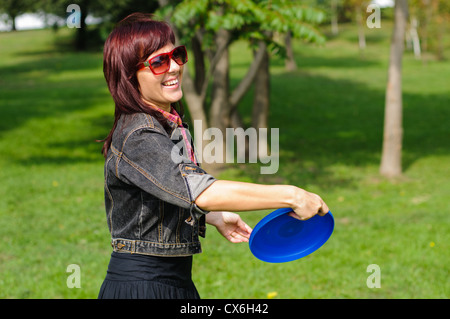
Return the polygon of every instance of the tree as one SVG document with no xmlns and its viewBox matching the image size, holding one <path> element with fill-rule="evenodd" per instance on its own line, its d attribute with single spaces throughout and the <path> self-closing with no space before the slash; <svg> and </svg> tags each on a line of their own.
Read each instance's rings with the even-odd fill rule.
<svg viewBox="0 0 450 319">
<path fill-rule="evenodd" d="M 268 52 L 263 48 L 260 49 L 263 50 L 263 56 L 254 81 L 254 96 L 252 114 L 252 127 L 257 129 L 262 128 L 268 128 L 269 125 L 268 120 L 268 114 L 270 106 L 270 73 L 269 69 L 270 57 Z M 261 158 L 268 154 L 267 149 L 268 147 L 267 134 L 261 134 L 258 139 L 258 156 Z M 291 52 L 290 61 L 291 59 L 290 66 L 291 68 L 295 67 L 293 59 L 293 52 Z M 289 46 L 287 46 L 288 51 L 293 49 Z M 285 36 L 290 39 L 290 34 Z"/>
<path fill-rule="evenodd" d="M 434 53 L 439 61 L 444 59 L 444 38 L 446 34 L 447 24 L 450 19 L 450 1 L 434 0 L 409 0 L 410 14 L 410 26 L 409 31 L 407 34 L 408 48 L 412 48 L 417 59 L 425 57 L 421 53 L 423 52 Z"/>
<path fill-rule="evenodd" d="M 2 0 L 0 3 L 0 12 L 5 12 L 8 16 L 12 23 L 12 31 L 16 31 L 16 17 L 24 13 L 28 12 L 32 12 L 34 9 L 34 2 L 31 0 Z"/>
<path fill-rule="evenodd" d="M 195 74 L 191 75 L 189 68 L 185 68 L 184 85 L 185 98 L 191 115 L 194 120 L 201 119 L 204 131 L 209 127 L 215 127 L 223 130 L 228 127 L 242 127 L 242 122 L 238 109 L 238 104 L 254 82 L 255 78 L 263 77 L 261 72 L 266 72 L 268 77 L 268 66 L 269 52 L 282 53 L 284 44 L 276 43 L 274 34 L 285 34 L 289 32 L 295 37 L 317 42 L 324 41 L 323 36 L 312 26 L 321 21 L 324 16 L 321 12 L 310 7 L 299 5 L 296 1 L 276 0 L 271 1 L 261 0 L 219 0 L 215 1 L 205 0 L 186 0 L 173 6 L 173 1 L 159 0 L 160 6 L 164 5 L 162 13 L 173 25 L 182 41 L 189 44 L 194 56 Z M 243 39 L 247 41 L 254 51 L 254 58 L 246 74 L 235 88 L 231 88 L 229 82 L 229 60 L 228 51 L 230 44 L 239 39 Z M 258 107 L 263 103 L 267 105 L 259 110 L 263 114 L 259 118 L 264 118 L 253 125 L 267 125 L 269 94 L 268 81 L 260 81 L 256 90 L 263 102 L 257 103 Z M 210 82 L 212 84 L 211 91 L 211 103 L 206 103 L 207 94 Z M 172 7 L 167 6 L 172 3 Z"/>
<path fill-rule="evenodd" d="M 438 60 L 444 60 L 444 36 L 447 30 L 447 24 L 450 19 L 450 5 L 449 1 L 435 0 L 429 0 L 425 1 L 427 6 L 427 25 L 429 36 L 427 43 L 427 49 L 434 49 L 435 54 Z"/>
<path fill-rule="evenodd" d="M 353 12 L 358 28 L 358 41 L 360 52 L 362 55 L 366 47 L 366 39 L 364 29 L 365 31 L 365 21 L 364 17 L 366 10 L 367 6 L 370 2 L 367 0 L 345 0 L 345 4 L 353 8 Z"/>
<path fill-rule="evenodd" d="M 336 36 L 339 32 L 338 21 L 338 10 L 339 0 L 332 0 L 330 1 L 331 15 L 331 26 L 332 34 Z"/>
<path fill-rule="evenodd" d="M 384 128 L 382 152 L 380 171 L 381 174 L 388 177 L 393 177 L 401 175 L 402 171 L 401 157 L 402 147 L 402 136 L 403 132 L 402 125 L 402 59 L 404 48 L 404 41 L 408 16 L 408 5 L 407 0 L 396 0 L 394 11 L 394 27 L 391 42 L 390 59 L 388 73 L 388 81 L 386 90 L 385 107 Z"/>
<path fill-rule="evenodd" d="M 76 50 L 81 51 L 88 49 L 90 45 L 97 45 L 103 43 L 104 39 L 101 38 L 98 26 L 92 28 L 88 28 L 86 22 L 86 18 L 90 15 L 103 18 L 102 25 L 104 29 L 111 29 L 119 21 L 129 14 L 136 11 L 149 12 L 155 11 L 158 7 L 158 3 L 154 1 L 142 0 L 116 0 L 112 1 L 108 0 L 80 0 L 76 1 L 70 0 L 34 0 L 33 3 L 35 8 L 46 13 L 51 13 L 67 19 L 68 13 L 66 11 L 70 4 L 77 4 L 80 9 L 80 27 L 77 27 L 75 31 L 74 46 Z"/>
</svg>

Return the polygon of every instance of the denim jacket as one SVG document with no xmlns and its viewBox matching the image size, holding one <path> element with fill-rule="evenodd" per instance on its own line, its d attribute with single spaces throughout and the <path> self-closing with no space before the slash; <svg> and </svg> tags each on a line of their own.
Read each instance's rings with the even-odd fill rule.
<svg viewBox="0 0 450 319">
<path fill-rule="evenodd" d="M 215 181 L 214 177 L 208 174 L 202 169 L 183 156 L 181 161 L 173 161 L 173 152 L 181 154 L 183 139 L 176 124 L 169 122 L 173 132 L 168 133 L 152 115 L 142 113 L 122 115 L 118 121 L 105 162 L 105 205 L 108 225 L 111 235 L 111 244 L 115 252 L 133 253 L 162 256 L 186 256 L 202 252 L 199 237 L 205 235 L 205 211 L 196 206 L 195 201 L 199 194 Z"/>
</svg>

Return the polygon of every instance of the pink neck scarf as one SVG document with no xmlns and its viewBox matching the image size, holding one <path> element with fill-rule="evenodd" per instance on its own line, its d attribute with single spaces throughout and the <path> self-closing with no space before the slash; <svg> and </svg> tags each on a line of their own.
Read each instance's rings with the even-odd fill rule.
<svg viewBox="0 0 450 319">
<path fill-rule="evenodd" d="M 190 159 L 193 163 L 197 164 L 194 153 L 193 149 L 189 140 L 186 133 L 186 129 L 183 127 L 181 118 L 174 108 L 172 107 L 171 106 L 171 111 L 170 113 L 156 107 L 151 107 L 154 109 L 159 112 L 167 119 L 171 122 L 177 124 L 181 131 L 181 133 L 185 142 L 188 154 L 189 154 Z"/>
</svg>

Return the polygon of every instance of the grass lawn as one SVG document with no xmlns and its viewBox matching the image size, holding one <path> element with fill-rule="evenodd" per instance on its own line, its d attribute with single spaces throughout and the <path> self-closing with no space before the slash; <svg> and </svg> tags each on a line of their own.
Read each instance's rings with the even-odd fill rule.
<svg viewBox="0 0 450 319">
<path fill-rule="evenodd" d="M 449 274 L 450 208 L 448 197 L 450 190 L 450 152 L 448 119 L 450 115 L 450 61 L 439 62 L 431 59 L 426 63 L 415 60 L 411 52 L 404 55 L 404 115 L 403 176 L 392 181 L 378 175 L 381 147 L 385 89 L 389 48 L 390 25 L 386 24 L 380 29 L 367 30 L 367 50 L 362 57 L 357 48 L 356 29 L 343 25 L 340 35 L 320 47 L 294 42 L 298 71 L 286 73 L 282 59 L 272 58 L 270 127 L 280 128 L 280 167 L 276 175 L 260 175 L 258 165 L 232 165 L 218 177 L 253 182 L 294 184 L 322 195 L 335 216 L 336 224 L 332 237 L 320 250 L 300 260 L 282 264 L 265 263 L 253 257 L 246 244 L 231 245 L 210 226 L 203 242 L 203 253 L 194 257 L 193 277 L 202 298 L 448 298 L 450 294 Z M 106 137 L 113 120 L 113 105 L 103 77 L 101 52 L 76 53 L 60 48 L 71 30 L 61 29 L 57 35 L 49 30 L 0 33 L 0 222 L 2 250 L 0 257 L 0 298 L 95 298 L 105 274 L 111 250 L 103 203 L 103 160 L 97 140 Z M 231 48 L 232 83 L 243 74 L 251 58 L 245 45 L 238 43 Z M 67 288 L 67 267 L 73 264 L 81 266 L 81 288 Z M 371 273 L 366 271 L 370 264 L 379 265 L 381 273 L 381 288 L 368 288 L 366 282 Z M 252 227 L 270 211 L 241 213 Z M 251 91 L 240 106 L 247 122 L 250 118 Z"/>
</svg>

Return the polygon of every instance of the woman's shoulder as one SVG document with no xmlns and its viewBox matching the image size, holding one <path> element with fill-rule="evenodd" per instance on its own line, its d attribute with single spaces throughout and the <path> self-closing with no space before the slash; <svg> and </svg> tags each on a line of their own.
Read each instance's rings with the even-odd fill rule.
<svg viewBox="0 0 450 319">
<path fill-rule="evenodd" d="M 154 128 L 157 124 L 157 120 L 151 115 L 146 113 L 134 113 L 130 114 L 122 114 L 118 122 L 118 125 L 132 129 L 132 130 L 138 127 Z"/>
<path fill-rule="evenodd" d="M 122 114 L 117 124 L 117 128 L 118 128 L 124 132 L 130 132 L 135 131 L 141 129 L 148 129 L 160 131 L 165 131 L 161 124 L 153 115 L 146 113 L 133 113 L 131 114 Z"/>
<path fill-rule="evenodd" d="M 156 118 L 149 114 L 145 113 L 134 113 L 130 114 L 122 114 L 119 119 L 112 139 L 121 144 L 123 142 L 132 134 L 135 132 L 143 130 L 148 130 L 162 132 L 164 133 L 165 131 L 162 126 L 157 120 Z"/>
</svg>

